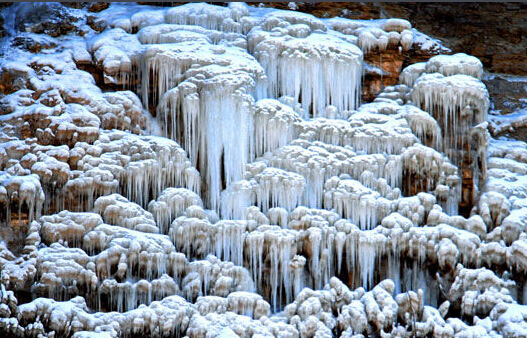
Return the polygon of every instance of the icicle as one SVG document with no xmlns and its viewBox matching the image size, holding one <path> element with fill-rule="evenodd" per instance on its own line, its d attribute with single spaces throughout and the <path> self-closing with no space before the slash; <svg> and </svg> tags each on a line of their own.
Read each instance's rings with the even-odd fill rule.
<svg viewBox="0 0 527 338">
<path fill-rule="evenodd" d="M 205 196 L 205 200 L 212 209 L 219 210 L 220 204 L 220 194 L 222 185 L 228 186 L 232 183 L 242 178 L 244 167 L 250 156 L 253 126 L 252 115 L 252 99 L 245 92 L 243 84 L 251 81 L 245 76 L 238 76 L 235 80 L 231 78 L 222 78 L 220 83 L 211 82 L 197 93 L 198 101 L 193 98 L 190 105 L 181 105 L 177 103 L 181 90 L 171 90 L 165 95 L 158 111 L 159 116 L 170 116 L 173 124 L 171 136 L 175 138 L 185 135 L 186 139 L 182 140 L 184 146 L 190 154 L 191 161 L 202 168 L 202 174 L 207 183 Z M 180 128 L 176 123 L 180 118 L 184 121 Z M 192 91 L 198 91 L 195 86 Z M 234 138 L 233 134 L 239 136 Z"/>
<path fill-rule="evenodd" d="M 322 289 L 322 275 L 323 271 L 320 267 L 320 258 L 322 246 L 322 233 L 320 229 L 316 228 L 310 228 L 307 235 L 311 246 L 311 254 L 310 261 L 311 265 L 310 267 L 311 271 L 311 275 L 314 281 L 314 289 Z"/>
<path fill-rule="evenodd" d="M 347 235 L 346 240 L 345 246 L 346 258 L 346 266 L 348 273 L 353 273 L 353 278 L 352 282 L 355 283 L 355 281 L 359 280 L 360 274 L 360 269 L 358 255 L 358 245 L 360 236 L 360 232 L 356 227 L 356 231 L 353 231 Z"/>
<path fill-rule="evenodd" d="M 291 262 L 291 263 L 290 267 L 293 272 L 293 297 L 297 298 L 297 296 L 303 288 L 303 277 L 302 273 L 304 269 L 304 267 L 306 263 L 306 258 L 302 256 L 298 255 L 295 255 L 295 256 Z"/>
<path fill-rule="evenodd" d="M 433 148 L 439 151 L 442 151 L 443 140 L 442 139 L 441 129 L 434 118 L 427 113 L 413 106 L 406 105 L 403 115 L 407 120 L 413 132 L 421 141 L 425 145 Z"/>
<path fill-rule="evenodd" d="M 254 54 L 263 66 L 268 78 L 268 97 L 277 98 L 283 96 L 289 96 L 302 103 L 302 107 L 306 113 L 312 112 L 312 117 L 324 116 L 326 106 L 331 105 L 335 106 L 339 112 L 354 109 L 360 101 L 360 83 L 362 72 L 362 52 L 353 44 L 335 38 L 330 35 L 325 35 L 323 39 L 316 33 L 300 38 L 291 38 L 291 36 L 276 36 L 264 31 L 254 30 L 248 35 L 250 49 L 254 49 Z M 264 29 L 271 29 L 264 25 Z M 301 116 L 305 118 L 310 116 Z"/>
<path fill-rule="evenodd" d="M 355 223 L 359 225 L 362 230 L 371 229 L 377 225 L 378 219 L 379 221 L 391 212 L 391 203 L 387 199 L 380 197 L 379 193 L 364 186 L 358 181 L 354 180 L 339 180 L 335 177 L 331 181 L 327 180 L 325 185 L 324 206 L 327 208 L 335 208 L 338 214 L 353 221 Z"/>
<path fill-rule="evenodd" d="M 279 207 L 273 207 L 275 208 L 270 208 L 267 213 L 268 216 L 271 223 L 271 224 L 275 225 L 274 224 L 278 225 L 283 228 L 286 228 L 288 224 L 288 212 L 286 209 Z"/>
<path fill-rule="evenodd" d="M 256 244 L 255 250 L 251 248 L 251 262 L 258 262 L 258 266 L 253 267 L 253 275 L 257 275 L 255 270 L 258 270 L 258 276 L 257 283 L 259 286 L 259 290 L 266 285 L 262 283 L 262 277 L 270 287 L 270 300 L 271 306 L 274 312 L 284 304 L 290 303 L 295 291 L 293 287 L 301 285 L 300 278 L 301 273 L 299 269 L 293 274 L 294 268 L 300 269 L 299 265 L 290 261 L 296 253 L 295 238 L 297 233 L 294 231 L 281 229 L 275 226 L 261 226 L 258 231 L 250 233 L 247 237 L 249 244 Z M 262 275 L 262 262 L 263 245 L 261 248 L 259 242 L 265 246 L 268 259 L 270 263 L 270 273 L 266 276 Z M 263 243 L 261 235 L 257 233 L 261 231 L 263 234 Z M 296 262 L 303 266 L 302 262 Z M 260 254 L 260 256 L 255 255 Z"/>
<path fill-rule="evenodd" d="M 151 201 L 148 206 L 148 210 L 152 213 L 161 233 L 165 234 L 168 233 L 169 227 L 173 220 L 182 215 L 189 206 L 196 205 L 202 207 L 202 202 L 200 197 L 193 191 L 183 188 L 166 188 L 155 201 Z"/>
<path fill-rule="evenodd" d="M 412 87 L 417 79 L 418 78 L 424 73 L 426 72 L 426 63 L 424 62 L 418 62 L 420 63 L 415 63 L 403 69 L 399 77 L 399 79 L 400 83 L 404 84 L 410 87 Z"/>
<path fill-rule="evenodd" d="M 403 154 L 403 171 L 407 178 L 402 188 L 404 194 L 408 195 L 422 191 L 433 191 L 438 198 L 438 200 L 447 210 L 453 214 L 457 212 L 457 206 L 459 199 L 461 184 L 457 168 L 450 163 L 443 155 L 432 149 L 421 145 L 416 145 L 407 149 Z M 421 173 L 426 173 L 425 178 Z M 411 177 L 415 179 L 407 179 Z"/>
<path fill-rule="evenodd" d="M 262 284 L 263 278 L 262 274 L 263 270 L 263 255 L 265 236 L 262 232 L 250 232 L 246 237 L 246 242 L 249 249 L 249 254 L 250 270 L 252 274 L 252 279 L 256 282 L 258 291 L 262 289 Z"/>
<path fill-rule="evenodd" d="M 260 209 L 265 212 L 271 208 L 280 206 L 288 210 L 292 210 L 300 204 L 300 199 L 303 193 L 305 185 L 305 181 L 303 177 L 299 175 L 274 168 L 267 168 L 263 171 L 256 175 L 255 179 L 259 182 L 258 187 L 258 191 L 256 195 L 257 199 L 257 203 Z"/>
<path fill-rule="evenodd" d="M 335 237 L 335 247 L 337 258 L 336 267 L 335 272 L 336 270 L 337 275 L 340 274 L 342 267 L 342 262 L 344 249 L 346 241 L 346 235 L 343 231 L 339 231 Z"/>
<path fill-rule="evenodd" d="M 231 261 L 236 265 L 243 265 L 243 252 L 246 233 L 246 222 L 240 221 L 220 221 L 214 225 L 216 233 L 215 239 L 216 245 L 216 256 L 226 261 Z"/>
<path fill-rule="evenodd" d="M 0 194 L 4 195 L 0 196 L 5 202 L 7 209 L 7 216 L 10 217 L 10 204 L 14 201 L 18 202 L 18 215 L 20 219 L 22 208 L 25 204 L 28 210 L 28 224 L 32 222 L 35 218 L 39 218 L 45 200 L 45 196 L 38 176 L 34 174 L 23 176 L 14 176 L 6 172 L 2 172 L 0 175 Z"/>
<path fill-rule="evenodd" d="M 242 25 L 238 21 L 244 16 L 249 14 L 248 9 L 243 6 L 229 5 L 229 8 L 202 3 L 195 3 L 174 7 L 168 10 L 165 15 L 165 20 L 170 23 L 174 23 L 184 25 L 194 25 L 201 26 L 207 29 L 242 33 Z"/>
<path fill-rule="evenodd" d="M 285 145 L 293 139 L 295 135 L 295 123 L 300 123 L 300 117 L 289 107 L 276 100 L 268 99 L 256 101 L 254 119 L 254 148 L 253 153 L 256 157 L 260 156 L 267 152 L 275 150 L 275 149 Z"/>
<path fill-rule="evenodd" d="M 373 275 L 375 267 L 375 261 L 377 253 L 374 244 L 368 235 L 364 235 L 366 236 L 361 236 L 358 243 L 359 247 L 358 251 L 359 253 L 359 264 L 361 271 L 362 286 L 366 289 L 371 289 L 373 282 Z"/>
<path fill-rule="evenodd" d="M 221 204 L 222 202 L 221 213 L 222 217 L 228 219 L 245 219 L 245 212 L 246 208 L 256 203 L 255 188 L 256 183 L 252 181 L 242 180 L 241 181 L 235 182 L 221 193 Z"/>
<path fill-rule="evenodd" d="M 456 166 L 465 165 L 466 161 L 460 154 L 466 145 L 470 145 L 470 135 L 468 131 L 474 123 L 478 124 L 486 120 L 489 106 L 489 97 L 485 85 L 480 81 L 470 76 L 464 75 L 454 75 L 445 77 L 440 74 L 435 73 L 422 75 L 416 82 L 412 94 L 412 99 L 415 103 L 431 113 L 438 122 L 443 132 L 443 149 Z M 469 162 L 473 167 L 474 159 L 469 153 Z"/>
</svg>

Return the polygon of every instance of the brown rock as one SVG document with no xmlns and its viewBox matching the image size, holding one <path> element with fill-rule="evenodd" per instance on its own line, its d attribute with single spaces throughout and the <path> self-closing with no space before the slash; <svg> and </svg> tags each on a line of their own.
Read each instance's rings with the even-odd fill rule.
<svg viewBox="0 0 527 338">
<path fill-rule="evenodd" d="M 385 16 L 401 17 L 410 21 L 414 27 L 428 35 L 435 37 L 443 41 L 454 53 L 462 52 L 476 56 L 481 59 L 486 69 L 492 72 L 517 74 L 527 75 L 527 22 L 524 17 L 527 10 L 527 3 L 381 3 L 382 9 Z"/>
<path fill-rule="evenodd" d="M 0 94 L 7 95 L 12 93 L 16 91 L 21 88 L 17 88 L 14 84 L 15 76 L 12 74 L 8 72 L 4 72 L 0 73 Z"/>
<path fill-rule="evenodd" d="M 88 9 L 88 11 L 97 13 L 102 11 L 106 9 L 110 6 L 110 3 L 106 2 L 94 2 L 96 3 L 92 3 Z"/>
<path fill-rule="evenodd" d="M 12 46 L 22 47 L 22 48 L 27 50 L 33 53 L 39 53 L 43 49 L 51 49 L 56 47 L 56 43 L 49 41 L 38 41 L 28 36 L 17 36 L 13 41 Z"/>
<path fill-rule="evenodd" d="M 95 17 L 97 16 L 91 15 L 87 15 L 86 20 L 86 24 L 95 31 L 100 33 L 100 32 L 104 31 L 107 27 L 105 20 Z"/>
<path fill-rule="evenodd" d="M 78 9 L 83 8 L 90 3 L 88 2 L 61 2 L 61 4 L 67 7 L 72 8 Z"/>
<path fill-rule="evenodd" d="M 371 101 L 387 86 L 396 85 L 401 71 L 403 67 L 405 56 L 403 53 L 399 53 L 396 47 L 381 52 L 377 51 L 372 51 L 364 56 L 364 61 L 370 65 L 382 71 L 382 75 L 377 71 L 371 71 L 365 74 L 364 78 L 363 95 L 363 101 Z"/>
</svg>

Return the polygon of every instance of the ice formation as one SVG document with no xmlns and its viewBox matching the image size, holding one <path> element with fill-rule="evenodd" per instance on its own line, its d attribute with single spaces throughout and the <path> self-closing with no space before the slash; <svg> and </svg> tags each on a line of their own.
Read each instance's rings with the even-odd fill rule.
<svg viewBox="0 0 527 338">
<path fill-rule="evenodd" d="M 439 55 L 403 68 L 398 85 L 385 87 L 372 102 L 360 104 L 366 56 L 394 52 L 404 54 L 419 49 L 432 53 L 444 48 L 429 48 L 432 40 L 401 19 L 364 20 L 320 19 L 308 14 L 232 3 L 223 7 L 203 3 L 164 7 L 122 4 L 74 9 L 58 4 L 19 4 L 3 9 L 6 35 L 0 42 L 0 236 L 0 336 L 19 337 L 251 337 L 527 337 L 527 289 L 524 276 L 527 271 L 527 143 L 491 138 L 486 130 L 490 96 L 482 80 L 482 62 L 467 54 Z M 62 18 L 68 21 L 69 31 L 53 30 Z"/>
<path fill-rule="evenodd" d="M 470 187 L 461 195 L 460 204 L 465 213 L 472 208 L 478 191 L 482 189 L 487 176 L 487 151 L 489 135 L 487 128 L 487 114 L 489 107 L 489 94 L 484 84 L 478 79 L 482 77 L 482 63 L 476 58 L 462 53 L 449 56 L 439 55 L 432 58 L 422 67 L 415 67 L 406 73 L 401 73 L 401 80 L 409 85 L 413 85 L 411 96 L 415 104 L 427 111 L 436 119 L 442 132 L 442 145 L 436 149 L 444 152 L 459 169 L 465 186 Z"/>
<path fill-rule="evenodd" d="M 308 15 L 292 15 L 286 12 L 277 12 L 266 15 L 258 26 L 253 27 L 248 35 L 248 51 L 254 54 L 265 70 L 267 78 L 268 97 L 277 98 L 283 96 L 289 96 L 300 102 L 305 113 L 303 117 L 311 117 L 325 116 L 327 106 L 331 105 L 336 107 L 338 111 L 354 109 L 359 103 L 359 94 L 363 53 L 356 45 L 330 34 L 320 35 L 328 29 L 320 20 Z"/>
</svg>

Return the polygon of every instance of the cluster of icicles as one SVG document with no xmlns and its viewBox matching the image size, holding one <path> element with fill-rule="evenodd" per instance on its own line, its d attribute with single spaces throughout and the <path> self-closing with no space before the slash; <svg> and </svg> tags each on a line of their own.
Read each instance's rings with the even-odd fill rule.
<svg viewBox="0 0 527 338">
<path fill-rule="evenodd" d="M 240 3 L 222 7 L 203 4 L 190 4 L 171 8 L 135 7 L 126 11 L 117 4 L 94 16 L 107 27 L 100 35 L 87 26 L 88 42 L 56 38 L 65 49 L 27 57 L 27 64 L 2 60 L 2 67 L 28 83 L 27 87 L 5 96 L 1 102 L 6 108 L 0 153 L 0 202 L 6 209 L 3 227 L 10 230 L 23 223 L 27 231 L 18 235 L 18 250 L 9 242 L 9 230 L 0 242 L 0 330 L 19 336 L 62 334 L 75 337 L 162 336 L 214 337 L 220 336 L 311 337 L 509 336 L 527 331 L 527 311 L 521 304 L 527 294 L 520 274 L 527 272 L 527 239 L 523 231 L 527 195 L 518 177 L 527 165 L 527 145 L 510 149 L 496 141 L 490 148 L 485 123 L 490 98 L 482 81 L 482 62 L 466 54 L 440 55 L 402 70 L 400 85 L 385 88 L 373 102 L 359 105 L 364 52 L 392 50 L 401 53 L 418 47 L 409 22 L 397 19 L 366 21 L 339 19 L 320 20 L 308 14 L 255 8 Z M 468 219 L 457 215 L 464 169 L 473 171 L 474 191 L 483 191 Z M 91 62 L 103 72 L 106 85 L 125 85 L 129 90 L 102 93 L 91 76 L 76 66 Z M 23 294 L 34 300 L 19 305 L 16 297 Z"/>
</svg>

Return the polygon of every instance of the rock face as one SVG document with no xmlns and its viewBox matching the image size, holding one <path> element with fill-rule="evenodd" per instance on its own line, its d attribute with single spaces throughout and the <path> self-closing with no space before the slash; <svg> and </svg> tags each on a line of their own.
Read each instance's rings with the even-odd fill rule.
<svg viewBox="0 0 527 338">
<path fill-rule="evenodd" d="M 506 73 L 518 75 L 527 75 L 527 26 L 524 19 L 524 14 L 527 9 L 527 3 L 486 3 L 416 4 L 383 4 L 383 9 L 391 16 L 404 18 L 411 21 L 416 28 L 441 40 L 454 52 L 464 52 L 478 57 L 489 71 L 497 73 Z"/>
<path fill-rule="evenodd" d="M 518 140 L 527 140 L 527 118 L 525 117 L 527 110 L 527 78 L 505 74 L 488 74 L 484 79 L 492 99 L 491 111 L 489 113 L 489 131 L 493 137 L 504 136 Z"/>
<path fill-rule="evenodd" d="M 253 7 L 236 2 L 223 7 L 201 3 L 162 7 L 125 4 L 21 3 L 2 10 L 7 37 L 1 40 L 0 87 L 0 336 L 15 337 L 253 337 L 527 337 L 526 281 L 527 261 L 527 143 L 502 137 L 524 127 L 524 116 L 516 113 L 523 101 L 518 79 L 485 73 L 479 58 L 450 50 L 403 19 L 361 20 L 317 17 L 296 11 Z M 500 115 L 491 96 L 503 88 L 515 88 L 517 98 L 508 115 Z M 350 9 L 369 14 L 386 10 L 380 5 L 345 4 Z M 290 10 L 312 6 L 312 12 L 328 10 L 327 4 L 289 4 Z"/>
</svg>

